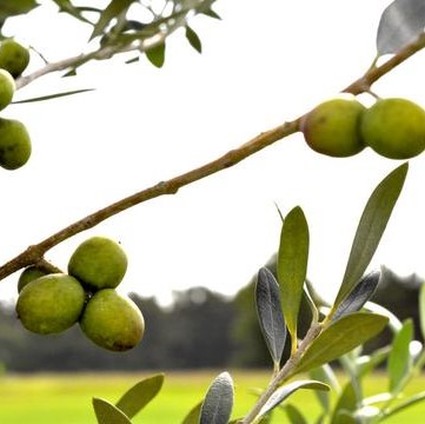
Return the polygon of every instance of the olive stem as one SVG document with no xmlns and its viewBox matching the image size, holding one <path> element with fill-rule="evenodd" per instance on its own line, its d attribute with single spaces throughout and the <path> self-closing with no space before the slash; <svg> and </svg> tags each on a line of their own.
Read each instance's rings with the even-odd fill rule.
<svg viewBox="0 0 425 424">
<path fill-rule="evenodd" d="M 251 424 L 257 422 L 257 418 L 263 408 L 279 386 L 283 384 L 288 378 L 292 376 L 302 356 L 310 345 L 315 340 L 322 330 L 322 325 L 319 323 L 314 323 L 310 328 L 304 338 L 299 344 L 298 347 L 278 373 L 274 374 L 268 386 L 251 410 L 243 419 L 239 421 L 239 424 Z"/>
</svg>

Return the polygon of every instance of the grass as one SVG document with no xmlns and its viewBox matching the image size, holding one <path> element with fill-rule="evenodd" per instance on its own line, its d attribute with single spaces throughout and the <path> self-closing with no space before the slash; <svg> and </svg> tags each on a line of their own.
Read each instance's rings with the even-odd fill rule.
<svg viewBox="0 0 425 424">
<path fill-rule="evenodd" d="M 114 374 L 65 374 L 5 375 L 0 381 L 0 423 L 13 424 L 94 424 L 96 420 L 91 405 L 92 396 L 99 397 L 114 402 L 118 400 L 121 394 L 142 378 L 155 373 Z M 166 424 L 180 423 L 188 411 L 201 400 L 210 383 L 220 371 L 205 371 L 201 372 L 167 372 L 163 388 L 156 399 L 132 421 L 136 424 Z M 255 399 L 250 389 L 264 387 L 268 380 L 268 373 L 261 371 L 230 371 L 235 383 L 235 402 L 234 417 L 245 415 Z M 299 406 L 312 420 L 320 411 L 320 407 L 313 393 L 305 390 L 297 393 L 291 398 L 291 402 Z M 422 423 L 425 412 L 425 402 L 412 408 L 384 422 L 391 424 L 406 422 L 410 424 Z M 375 374 L 366 383 L 368 393 L 377 393 L 385 387 L 386 381 L 383 375 Z M 418 377 L 409 387 L 408 392 L 413 393 L 423 390 L 425 386 L 425 377 Z M 281 411 L 277 411 L 275 422 L 287 423 L 286 417 Z"/>
</svg>

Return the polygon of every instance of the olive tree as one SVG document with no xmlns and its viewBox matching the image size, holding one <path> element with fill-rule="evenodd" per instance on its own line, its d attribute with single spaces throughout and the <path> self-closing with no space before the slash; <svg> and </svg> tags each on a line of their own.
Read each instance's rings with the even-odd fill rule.
<svg viewBox="0 0 425 424">
<path fill-rule="evenodd" d="M 232 417 L 234 383 L 229 372 L 224 371 L 213 380 L 203 400 L 181 420 L 185 423 L 248 423 L 271 422 L 274 408 L 283 408 L 290 422 L 370 423 L 382 421 L 425 398 L 424 392 L 399 400 L 410 379 L 424 366 L 425 349 L 413 341 L 412 321 L 399 322 L 390 312 L 369 301 L 380 281 L 380 271 L 366 273 L 398 199 L 408 173 L 409 163 L 405 161 L 376 184 L 360 216 L 342 280 L 333 303 L 323 301 L 307 278 L 307 266 L 309 255 L 309 225 L 302 208 L 296 205 L 286 214 L 278 208 L 282 224 L 275 271 L 263 266 L 258 272 L 254 295 L 259 326 L 270 354 L 271 368 L 270 382 L 243 417 Z M 35 271 L 21 287 L 20 299 L 28 298 L 42 283 L 48 287 L 48 296 L 43 291 L 43 303 L 49 295 L 54 305 L 62 289 L 57 283 L 68 271 L 67 282 L 82 283 L 83 291 L 77 289 L 80 309 L 72 314 L 72 324 L 91 307 L 101 292 L 111 295 L 121 280 L 125 267 L 121 256 L 122 273 L 108 285 L 97 281 L 104 267 L 93 276 L 91 261 L 101 249 L 98 243 L 93 252 L 86 254 L 77 276 L 75 263 L 64 271 L 46 259 L 46 253 L 66 240 L 136 205 L 164 195 L 178 194 L 179 189 L 237 164 L 281 139 L 301 132 L 308 144 L 319 153 L 339 157 L 353 156 L 369 146 L 385 157 L 407 160 L 420 154 L 425 148 L 425 113 L 421 107 L 405 99 L 381 99 L 373 84 L 425 47 L 425 4 L 419 0 L 394 0 L 383 12 L 379 23 L 375 55 L 364 73 L 339 91 L 348 98 L 320 105 L 296 118 L 265 131 L 208 163 L 136 192 L 83 217 L 30 246 L 0 267 L 0 280 L 23 269 Z M 35 13 L 38 7 L 56 6 L 59 12 L 79 21 L 90 28 L 89 50 L 53 63 L 47 62 L 34 72 L 26 72 L 27 52 L 15 44 L 13 52 L 25 64 L 17 69 L 9 64 L 13 55 L 6 48 L 10 40 L 4 40 L 0 46 L 0 64 L 10 75 L 5 80 L 6 87 L 18 90 L 52 73 L 73 77 L 92 61 L 107 61 L 124 54 L 130 64 L 144 54 L 155 67 L 163 67 L 168 37 L 181 29 L 191 46 L 200 53 L 203 44 L 191 24 L 200 14 L 215 19 L 221 18 L 214 9 L 215 0 L 167 0 L 161 1 L 113 0 L 96 5 L 90 3 L 83 5 L 66 0 L 53 0 L 38 6 L 34 0 L 20 0 L 14 2 L 0 1 L 0 12 L 3 25 L 16 16 Z M 116 404 L 97 398 L 92 399 L 98 423 L 128 423 L 161 389 L 165 375 L 158 374 L 139 382 L 127 391 Z M 25 165 L 31 158 L 27 149 L 23 154 L 17 144 L 23 130 L 17 136 L 0 138 L 0 158 L 5 168 L 14 169 Z M 362 389 L 362 378 L 386 361 L 390 387 L 373 397 L 367 397 Z M 315 390 L 323 408 L 319 417 L 307 418 L 301 406 L 291 403 L 287 398 L 300 389 Z M 361 347 L 387 326 L 395 333 L 391 345 L 366 355 Z M 298 328 L 301 300 L 308 303 L 312 318 L 306 333 L 301 335 Z M 25 101 L 47 101 L 66 95 L 78 95 L 85 89 L 40 96 Z M 331 366 L 335 361 L 339 362 L 349 377 L 347 382 L 340 383 Z M 94 339 L 114 326 L 117 320 L 106 320 L 101 330 L 89 328 Z M 358 102 L 357 96 L 365 93 L 375 100 L 368 108 Z M 425 322 L 425 298 L 423 289 L 419 300 L 422 322 Z M 115 317 L 127 308 L 127 304 L 114 300 Z M 106 348 L 118 346 L 109 340 L 97 343 Z M 21 306 L 17 311 L 22 319 L 30 306 Z M 6 161 L 9 154 L 18 155 L 18 163 Z M 107 265 L 113 260 L 109 250 L 98 260 L 108 257 Z M 329 393 L 332 389 L 337 395 L 337 401 L 333 403 Z M 134 330 L 139 332 L 144 324 L 139 321 Z M 32 55 L 43 57 L 43 52 L 31 51 Z M 41 317 L 33 315 L 29 319 L 30 324 Z"/>
</svg>

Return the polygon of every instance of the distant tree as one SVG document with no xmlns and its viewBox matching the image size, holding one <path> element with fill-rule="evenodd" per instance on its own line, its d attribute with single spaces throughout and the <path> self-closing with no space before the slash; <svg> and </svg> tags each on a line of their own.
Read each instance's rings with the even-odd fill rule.
<svg viewBox="0 0 425 424">
<path fill-rule="evenodd" d="M 83 370 L 127 370 L 217 367 L 229 364 L 232 354 L 234 344 L 231 331 L 234 314 L 233 302 L 227 298 L 203 288 L 193 288 L 187 291 L 176 292 L 174 305 L 165 309 L 160 307 L 155 298 L 144 298 L 134 293 L 129 295 L 144 312 L 145 319 L 150 321 L 146 330 L 144 342 L 129 352 L 118 353 L 101 350 L 81 336 L 81 330 L 76 326 L 59 335 L 42 336 L 26 331 L 16 319 L 16 314 L 12 307 L 3 306 L 0 310 L 0 359 L 10 371 L 60 371 Z"/>
<path fill-rule="evenodd" d="M 186 368 L 214 367 L 227 365 L 234 344 L 230 330 L 234 315 L 233 305 L 230 300 L 203 287 L 196 287 L 188 290 L 175 293 L 174 305 L 168 314 L 166 326 L 161 330 L 170 353 L 168 365 L 172 367 Z"/>
</svg>

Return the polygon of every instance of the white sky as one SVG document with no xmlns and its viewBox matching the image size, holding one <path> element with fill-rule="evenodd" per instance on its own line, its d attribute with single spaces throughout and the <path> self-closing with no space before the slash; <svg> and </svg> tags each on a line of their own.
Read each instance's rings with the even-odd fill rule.
<svg viewBox="0 0 425 424">
<path fill-rule="evenodd" d="M 203 41 L 203 55 L 194 52 L 179 32 L 169 38 L 165 68 L 157 70 L 143 58 L 138 64 L 124 65 L 124 58 L 86 65 L 75 78 L 60 79 L 58 75 L 45 76 L 17 93 L 16 100 L 77 88 L 96 88 L 95 92 L 39 103 L 9 106 L 2 114 L 25 122 L 31 134 L 34 152 L 28 164 L 16 172 L 0 171 L 0 185 L 2 192 L 0 262 L 5 262 L 31 245 L 86 215 L 118 199 L 210 161 L 259 134 L 301 114 L 324 99 L 332 97 L 366 70 L 375 54 L 375 36 L 380 14 L 389 1 L 334 0 L 285 2 L 277 0 L 258 2 L 218 0 L 215 8 L 224 20 L 218 21 L 200 17 L 190 22 Z M 226 294 L 235 294 L 277 249 L 281 222 L 273 202 L 285 213 L 300 204 L 309 222 L 311 242 L 308 276 L 324 296 L 332 296 L 339 286 L 359 216 L 372 189 L 400 162 L 382 158 L 368 149 L 351 159 L 332 159 L 310 151 L 299 133 L 281 141 L 232 168 L 181 189 L 177 195 L 151 200 L 123 213 L 49 251 L 46 257 L 64 269 L 74 248 L 88 236 L 102 234 L 121 241 L 129 257 L 129 269 L 120 289 L 145 295 L 155 295 L 164 301 L 175 291 L 200 284 Z M 386 264 L 400 274 L 425 273 L 423 188 L 425 155 L 411 160 L 407 183 L 371 267 Z M 5 32 L 25 43 L 29 43 L 53 62 L 84 51 L 89 29 L 51 8 L 50 14 L 40 10 L 9 22 Z M 425 106 L 424 56 L 421 52 L 373 86 L 381 97 L 404 96 Z M 3 281 L 2 298 L 15 297 L 17 274 Z M 31 71 L 43 65 L 36 55 L 32 56 Z"/>
</svg>

